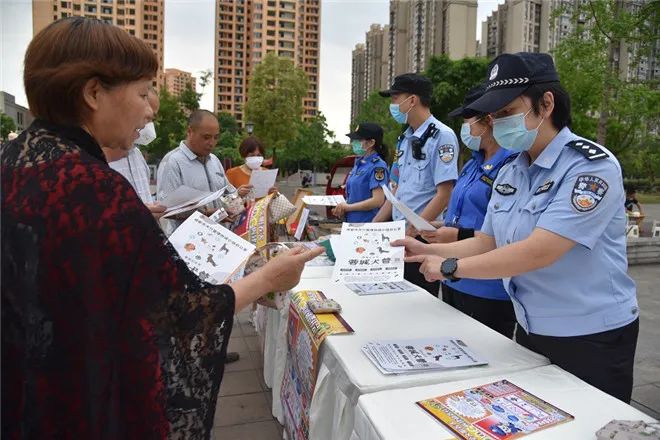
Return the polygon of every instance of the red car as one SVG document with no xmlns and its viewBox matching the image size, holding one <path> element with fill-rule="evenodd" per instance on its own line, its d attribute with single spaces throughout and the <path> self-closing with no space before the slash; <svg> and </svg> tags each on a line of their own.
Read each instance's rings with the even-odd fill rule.
<svg viewBox="0 0 660 440">
<path fill-rule="evenodd" d="M 355 161 L 359 156 L 354 155 L 353 155 L 342 158 L 333 165 L 326 187 L 326 195 L 341 195 L 346 196 L 345 186 L 348 176 L 354 165 Z M 331 213 L 332 209 L 331 207 L 326 207 L 326 213 L 328 218 L 332 217 Z"/>
</svg>

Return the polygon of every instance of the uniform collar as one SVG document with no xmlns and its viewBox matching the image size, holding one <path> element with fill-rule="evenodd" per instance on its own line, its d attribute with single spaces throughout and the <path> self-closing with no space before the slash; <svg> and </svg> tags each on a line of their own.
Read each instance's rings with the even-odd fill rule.
<svg viewBox="0 0 660 440">
<path fill-rule="evenodd" d="M 373 152 L 373 153 L 367 156 L 365 156 L 361 157 L 358 161 L 360 163 L 369 163 L 372 161 L 374 157 L 378 155 L 378 153 L 377 152 Z"/>
<path fill-rule="evenodd" d="M 437 123 L 438 122 L 435 117 L 431 114 L 413 133 L 412 129 L 413 128 L 409 126 L 403 134 L 408 138 L 413 136 L 419 138 L 423 135 L 427 128 L 431 123 Z"/>
<path fill-rule="evenodd" d="M 497 165 L 513 153 L 503 148 L 499 148 L 497 152 L 487 161 L 484 161 L 484 153 L 481 151 L 472 153 L 472 156 L 479 165 L 483 171 L 488 172 L 492 170 L 497 167 Z"/>
<path fill-rule="evenodd" d="M 541 153 L 537 158 L 532 165 L 547 169 L 551 169 L 554 165 L 563 150 L 564 146 L 572 139 L 576 137 L 575 136 L 568 127 L 564 127 L 552 140 Z"/>
</svg>

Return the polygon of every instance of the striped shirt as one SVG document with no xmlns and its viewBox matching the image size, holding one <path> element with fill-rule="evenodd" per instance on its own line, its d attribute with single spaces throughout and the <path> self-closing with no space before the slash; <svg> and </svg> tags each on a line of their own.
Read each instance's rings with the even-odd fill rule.
<svg viewBox="0 0 660 440">
<path fill-rule="evenodd" d="M 121 159 L 109 163 L 110 167 L 124 176 L 134 189 L 143 203 L 148 204 L 155 203 L 150 188 L 150 170 L 139 148 L 135 147 L 129 151 L 127 156 Z"/>
</svg>

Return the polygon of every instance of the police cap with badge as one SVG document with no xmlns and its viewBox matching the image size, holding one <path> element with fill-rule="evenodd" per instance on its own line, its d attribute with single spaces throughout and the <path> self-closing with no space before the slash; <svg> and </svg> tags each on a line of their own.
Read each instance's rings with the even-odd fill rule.
<svg viewBox="0 0 660 440">
<path fill-rule="evenodd" d="M 353 132 L 347 134 L 346 136 L 352 140 L 356 139 L 361 140 L 375 139 L 376 145 L 381 145 L 383 138 L 383 130 L 381 126 L 375 123 L 366 122 L 358 125 Z"/>
<path fill-rule="evenodd" d="M 394 80 L 389 89 L 385 90 L 379 92 L 380 96 L 387 97 L 397 94 L 406 93 L 418 96 L 424 98 L 431 98 L 433 89 L 433 84 L 429 79 L 421 75 L 413 73 L 407 73 L 397 76 Z"/>
<path fill-rule="evenodd" d="M 466 106 L 466 108 L 480 113 L 493 113 L 503 108 L 525 92 L 532 85 L 559 82 L 559 77 L 552 59 L 550 55 L 543 53 L 521 52 L 513 54 L 501 54 L 490 63 L 488 69 L 488 78 L 485 84 L 485 92 L 482 96 Z M 600 146 L 584 140 L 570 141 L 566 146 L 576 150 L 590 160 L 602 159 L 609 156 Z"/>
</svg>

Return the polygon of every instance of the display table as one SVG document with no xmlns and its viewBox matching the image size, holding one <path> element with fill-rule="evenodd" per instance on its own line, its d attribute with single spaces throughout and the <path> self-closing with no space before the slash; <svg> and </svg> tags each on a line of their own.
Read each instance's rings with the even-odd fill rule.
<svg viewBox="0 0 660 440">
<path fill-rule="evenodd" d="M 418 401 L 505 379 L 574 416 L 575 420 L 531 434 L 530 439 L 539 440 L 547 439 L 576 440 L 596 439 L 595 432 L 613 419 L 654 421 L 651 417 L 620 401 L 606 394 L 556 366 L 551 365 L 528 370 L 505 374 L 498 374 L 454 382 L 397 390 L 391 390 L 362 395 L 355 410 L 355 424 L 350 440 L 388 440 L 431 439 L 442 440 L 455 438 L 446 428 L 414 403 Z"/>
<path fill-rule="evenodd" d="M 358 296 L 343 285 L 333 283 L 328 279 L 303 279 L 294 290 L 322 290 L 325 295 L 338 301 L 343 308 L 342 316 L 354 330 L 354 334 L 329 336 L 322 347 L 319 372 L 310 412 L 310 439 L 348 439 L 353 431 L 354 410 L 361 395 L 385 390 L 448 382 L 465 379 L 506 373 L 529 369 L 548 364 L 548 359 L 526 349 L 444 303 L 421 289 L 407 293 L 371 296 Z M 489 365 L 477 367 L 402 375 L 387 376 L 380 373 L 361 351 L 361 347 L 368 341 L 382 339 L 404 339 L 431 338 L 438 336 L 458 336 L 473 350 L 488 359 Z M 276 344 L 286 344 L 283 333 Z"/>
</svg>

